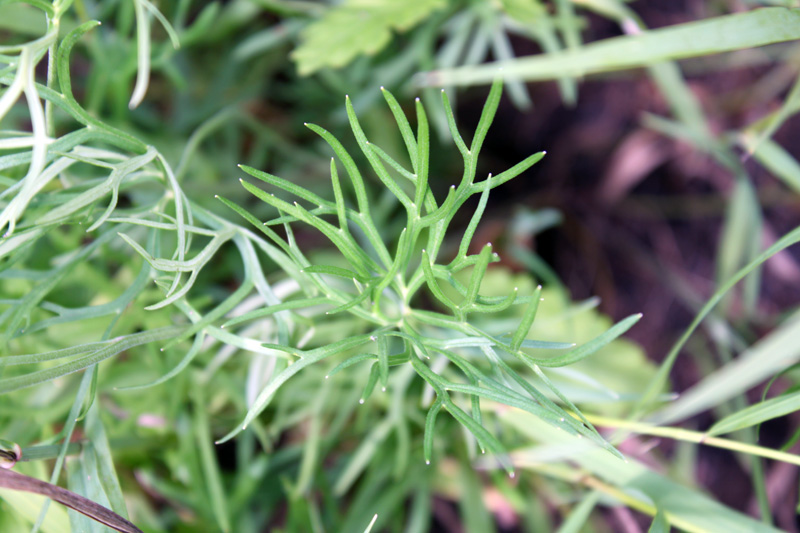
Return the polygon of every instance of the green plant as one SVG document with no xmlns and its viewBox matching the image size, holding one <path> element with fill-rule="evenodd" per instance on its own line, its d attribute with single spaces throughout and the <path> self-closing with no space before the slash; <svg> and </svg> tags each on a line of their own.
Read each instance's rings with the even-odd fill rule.
<svg viewBox="0 0 800 533">
<path fill-rule="evenodd" d="M 583 435 L 603 446 L 609 447 L 571 401 L 548 379 L 542 368 L 567 366 L 595 352 L 629 329 L 641 316 L 631 316 L 588 343 L 551 358 L 543 350 L 565 350 L 571 345 L 527 340 L 540 300 L 541 286 L 531 295 L 519 296 L 516 290 L 505 297 L 483 297 L 479 291 L 489 263 L 499 260 L 488 242 L 475 254 L 468 253 L 492 189 L 521 174 L 545 155 L 540 151 L 506 171 L 476 182 L 477 159 L 500 99 L 502 83 L 498 80 L 492 88 L 472 142 L 468 146 L 458 131 L 446 94 L 441 92 L 453 139 L 463 158 L 464 171 L 457 186 L 452 184 L 440 206 L 428 184 L 430 148 L 428 119 L 419 98 L 416 102 L 417 131 L 415 135 L 397 100 L 388 91 L 382 90 L 405 142 L 410 168 L 401 164 L 376 145 L 369 142 L 347 98 L 347 113 L 355 138 L 375 174 L 400 205 L 406 221 L 399 235 L 382 235 L 371 216 L 371 199 L 355 160 L 329 132 L 313 124 L 306 125 L 326 140 L 347 172 L 356 198 L 356 208 L 347 207 L 335 160 L 330 160 L 334 203 L 288 181 L 249 167 L 241 167 L 249 174 L 310 204 L 310 208 L 281 199 L 243 181 L 243 186 L 255 196 L 276 208 L 282 216 L 263 223 L 225 198 L 221 200 L 254 225 L 286 254 L 279 262 L 297 282 L 298 291 L 306 296 L 250 312 L 228 322 L 228 326 L 284 311 L 329 305 L 324 315 L 350 314 L 362 324 L 352 328 L 361 334 L 306 351 L 287 344 L 269 345 L 297 358 L 261 392 L 247 414 L 242 429 L 264 410 L 274 394 L 289 378 L 307 366 L 337 354 L 359 348 L 359 352 L 342 361 L 330 374 L 360 362 L 371 361 L 370 376 L 360 402 L 369 397 L 378 381 L 386 391 L 390 367 L 409 363 L 436 393 L 425 423 L 425 460 L 431 460 L 434 427 L 439 411 L 444 408 L 473 434 L 482 450 L 490 450 L 502 460 L 504 446 L 481 426 L 480 400 L 489 399 L 524 409 L 571 433 Z M 313 264 L 299 251 L 289 223 L 300 221 L 324 234 L 339 251 L 346 266 Z M 454 254 L 443 251 L 450 223 L 461 206 L 476 193 L 481 199 Z M 473 317 L 501 313 L 518 304 L 526 304 L 525 313 L 509 335 L 490 321 Z M 572 414 L 547 397 L 512 367 L 519 362 L 527 366 Z M 462 372 L 461 379 L 446 378 L 427 363 L 434 356 Z M 472 414 L 467 414 L 452 398 L 458 392 L 470 400 Z M 415 304 L 432 300 L 449 313 L 434 312 Z M 443 280 L 459 293 L 455 300 L 440 289 Z M 456 276 L 465 269 L 472 269 L 468 284 L 462 284 Z M 282 223 L 287 235 L 284 240 L 271 227 Z M 454 255 L 449 262 L 436 264 L 441 255 Z M 427 298 L 418 292 L 423 286 L 430 290 Z M 394 242 L 394 256 L 385 242 Z M 323 217 L 335 217 L 336 226 Z M 386 165 L 397 173 L 391 177 Z M 361 352 L 371 342 L 371 351 Z M 237 428 L 226 439 L 240 433 Z M 531 354 L 522 348 L 538 350 Z"/>
<path fill-rule="evenodd" d="M 797 163 L 770 137 L 796 111 L 797 89 L 767 119 L 716 137 L 675 65 L 661 61 L 720 49 L 687 50 L 677 35 L 699 36 L 727 24 L 753 31 L 729 32 L 735 49 L 796 37 L 771 31 L 787 9 L 757 11 L 648 33 L 628 5 L 618 2 L 344 2 L 340 4 L 296 1 L 170 2 L 130 1 L 0 1 L 0 315 L 0 463 L 26 476 L 0 475 L 0 501 L 0 531 L 97 531 L 101 509 L 52 486 L 59 484 L 149 531 L 300 531 L 427 530 L 455 506 L 465 530 L 491 531 L 511 513 L 519 530 L 608 530 L 607 514 L 591 512 L 598 506 L 639 513 L 655 532 L 673 526 L 690 531 L 773 531 L 761 460 L 800 465 L 798 455 L 753 444 L 756 427 L 796 410 L 797 316 L 765 321 L 776 329 L 730 362 L 709 368 L 696 387 L 676 400 L 669 392 L 668 375 L 685 348 L 700 352 L 692 332 L 706 324 L 719 351 L 737 353 L 754 334 L 734 321 L 736 306 L 718 306 L 739 281 L 800 238 L 796 229 L 760 253 L 758 198 L 733 150 L 743 146 L 790 187 L 797 188 Z M 508 64 L 505 83 L 512 101 L 525 107 L 530 64 L 545 78 L 558 80 L 564 101 L 576 105 L 580 69 L 609 70 L 646 66 L 678 120 L 647 119 L 652 128 L 689 141 L 735 173 L 736 185 L 720 254 L 717 289 L 658 369 L 648 362 L 639 347 L 618 337 L 639 319 L 635 314 L 615 324 L 594 309 L 597 299 L 573 304 L 554 273 L 513 235 L 495 248 L 481 236 L 492 190 L 531 168 L 544 154 L 539 152 L 495 176 L 479 179 L 477 160 L 502 96 L 495 66 L 476 66 L 490 53 Z M 493 84 L 471 142 L 461 137 L 449 98 L 426 87 L 415 105 L 415 127 L 391 93 L 373 88 L 378 79 L 400 95 L 417 69 L 462 67 L 415 79 L 451 85 L 464 73 Z M 751 473 L 763 516 L 760 523 L 697 489 L 693 457 L 700 445 L 734 452 Z M 594 45 L 580 42 L 584 8 L 645 34 Z M 644 462 L 636 458 L 637 434 L 676 441 L 676 456 L 653 451 Z M 513 59 L 509 34 L 536 41 L 546 54 L 533 60 Z M 673 424 L 711 408 L 721 420 L 704 433 Z M 501 248 L 531 267 L 542 282 L 497 264 Z M 508 231 L 524 233 L 559 218 L 541 210 Z M 623 50 L 639 41 L 650 43 L 643 55 L 599 54 L 598 47 Z M 747 407 L 744 392 L 772 377 L 760 403 Z M 44 502 L 33 492 L 83 506 L 86 516 Z M 359 19 L 368 31 L 343 35 L 338 23 Z M 235 185 L 234 162 L 258 182 Z M 758 275 L 747 280 L 747 303 L 755 302 Z M 293 56 L 308 77 L 298 77 L 287 58 L 299 35 Z M 448 147 L 438 145 L 428 122 L 447 137 Z M 320 126 L 299 127 L 306 117 L 319 117 Z M 409 46 L 396 46 L 389 37 L 396 31 Z M 353 97 L 338 114 L 345 87 Z M 373 105 L 383 94 L 388 111 Z"/>
<path fill-rule="evenodd" d="M 6 232 L 1 249 L 5 282 L 4 343 L 12 352 L 4 357 L 0 392 L 14 393 L 24 405 L 36 396 L 23 394 L 35 385 L 85 370 L 70 407 L 67 426 L 40 442 L 40 447 L 63 438 L 50 482 L 57 483 L 77 421 L 92 411 L 102 384 L 98 363 L 121 353 L 135 355 L 138 347 L 169 353 L 191 339 L 191 345 L 170 369 L 147 386 L 158 385 L 181 374 L 207 344 L 207 336 L 234 347 L 291 363 L 268 383 L 249 406 L 244 423 L 254 422 L 277 390 L 289 377 L 314 362 L 370 344 L 376 352 L 351 355 L 329 373 L 362 361 L 374 359 L 361 401 L 369 395 L 377 382 L 389 386 L 389 366 L 410 365 L 436 393 L 425 424 L 424 455 L 430 462 L 436 414 L 444 407 L 512 472 L 500 441 L 482 426 L 480 399 L 505 401 L 533 412 L 569 432 L 583 435 L 614 451 L 540 369 L 544 366 L 563 366 L 583 358 L 623 333 L 637 318 L 629 318 L 591 342 L 557 357 L 541 357 L 538 351 L 566 349 L 572 345 L 526 340 L 539 303 L 539 290 L 528 296 L 480 297 L 481 283 L 489 263 L 497 260 L 488 244 L 475 256 L 467 253 L 491 189 L 520 174 L 544 156 L 537 153 L 504 173 L 475 183 L 477 157 L 500 99 L 501 83 L 494 85 L 473 141 L 468 148 L 456 128 L 452 111 L 444 97 L 452 134 L 464 160 L 464 175 L 439 206 L 428 184 L 429 133 L 425 111 L 417 100 L 418 129 L 416 137 L 395 98 L 384 92 L 405 141 L 413 170 L 406 169 L 366 138 L 348 101 L 348 115 L 358 142 L 376 174 L 406 212 L 407 224 L 399 236 L 381 232 L 370 214 L 370 196 L 354 160 L 326 130 L 310 125 L 334 148 L 352 183 L 358 209 L 347 207 L 335 163 L 330 167 L 336 202 L 327 201 L 306 189 L 245 166 L 249 173 L 317 205 L 311 211 L 264 193 L 250 185 L 244 187 L 286 214 L 270 224 L 284 224 L 287 241 L 259 222 L 255 224 L 274 244 L 218 217 L 190 200 L 179 184 L 181 169 L 176 173 L 158 149 L 90 115 L 73 96 L 70 57 L 74 45 L 98 23 L 82 23 L 58 43 L 55 35 L 68 5 L 33 4 L 46 13 L 49 31 L 43 39 L 3 49 L 20 55 L 8 60 L 2 110 L 5 115 L 20 95 L 25 96 L 33 126 L 33 135 L 19 134 L 4 141 L 5 149 L 32 148 L 1 157 L 0 166 L 8 172 L 2 218 Z M 187 298 L 205 265 L 230 241 L 243 262 L 244 275 L 238 290 L 201 314 Z M 99 435 L 80 459 L 83 470 L 103 469 L 99 488 L 109 506 L 124 518 L 127 514 L 99 417 L 91 416 Z M 322 231 L 342 253 L 348 267 L 311 265 L 295 243 L 290 223 L 300 220 Z M 302 319 L 296 313 L 301 307 L 334 305 L 325 315 L 347 315 L 347 331 L 358 334 L 343 340 L 326 334 L 324 345 L 306 351 L 294 346 L 317 341 L 313 333 L 327 321 Z M 446 245 L 447 228 L 464 201 L 480 193 L 480 202 L 450 264 L 434 264 Z M 230 527 L 216 467 L 207 444 L 200 444 L 204 474 L 209 477 L 211 510 L 223 529 Z M 263 274 L 256 250 L 266 253 L 295 283 L 287 295 L 302 293 L 306 297 L 279 301 Z M 491 323 L 472 319 L 476 314 L 501 313 L 518 304 L 528 305 L 519 325 L 508 338 Z M 93 268 L 102 279 L 120 263 L 116 282 L 101 293 L 125 290 L 99 305 L 88 282 Z M 147 85 L 147 32 L 139 31 L 139 73 L 130 106 L 138 104 Z M 73 327 L 67 347 L 43 348 L 56 339 L 42 342 L 39 332 L 64 331 L 63 325 L 90 324 L 85 333 Z M 513 368 L 521 363 L 529 367 L 572 414 L 537 389 Z M 418 308 L 424 286 L 451 314 L 443 314 Z M 54 139 L 56 121 L 68 116 L 83 126 Z M 34 66 L 50 54 L 47 86 L 34 81 Z M 242 314 L 253 292 L 271 306 Z M 439 288 L 442 279 L 461 293 L 456 304 Z M 186 317 L 175 325 L 171 314 L 162 313 L 172 304 Z M 229 312 L 242 315 L 219 328 L 212 325 Z M 142 10 L 151 5 L 135 3 L 138 24 L 149 24 Z M 355 282 L 355 295 L 335 280 L 343 275 Z M 272 342 L 263 345 L 248 337 L 258 330 Z M 388 163 L 405 183 L 394 181 L 381 161 Z M 472 269 L 469 284 L 458 282 L 457 274 Z M 255 216 L 223 199 L 251 223 Z M 449 378 L 448 363 L 464 374 L 460 379 Z M 18 440 L 30 441 L 37 432 L 28 427 Z M 56 388 L 60 406 L 71 392 Z M 94 206 L 111 196 L 107 206 L 97 215 Z M 46 420 L 61 417 L 62 408 L 46 413 Z M 208 423 L 198 420 L 200 435 L 209 433 Z M 324 215 L 338 218 L 338 228 L 323 219 Z M 8 284 L 11 280 L 31 280 L 30 285 Z M 213 373 L 192 381 L 197 388 Z M 130 251 L 144 258 L 137 266 Z M 261 317 L 254 327 L 241 324 Z M 151 278 L 160 290 L 147 288 Z M 436 373 L 427 365 L 434 356 Z M 470 404 L 470 415 L 458 404 Z M 395 415 L 392 424 L 406 424 Z M 119 208 L 121 197 L 130 204 Z M 94 333 L 100 323 L 105 333 Z"/>
</svg>

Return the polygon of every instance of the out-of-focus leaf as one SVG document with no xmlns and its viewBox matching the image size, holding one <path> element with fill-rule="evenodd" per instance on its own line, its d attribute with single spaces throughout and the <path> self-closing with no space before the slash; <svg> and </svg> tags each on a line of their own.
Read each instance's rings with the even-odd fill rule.
<svg viewBox="0 0 800 533">
<path fill-rule="evenodd" d="M 509 61 L 491 63 L 475 67 L 466 67 L 425 73 L 417 81 L 424 85 L 466 85 L 491 83 L 497 76 L 499 67 L 503 67 L 503 75 L 518 77 L 525 80 L 547 80 L 568 76 L 579 77 L 587 74 L 637 68 L 664 61 L 696 57 L 761 46 L 800 38 L 800 10 L 776 7 L 754 10 L 749 12 L 713 18 L 601 41 L 584 46 L 577 50 L 555 55 L 538 55 Z"/>
<path fill-rule="evenodd" d="M 769 139 L 760 139 L 756 136 L 752 134 L 744 134 L 740 140 L 740 143 L 748 152 L 752 152 L 754 158 L 787 186 L 796 192 L 800 193 L 800 165 L 795 158 L 790 155 L 786 150 L 777 143 Z"/>
<path fill-rule="evenodd" d="M 712 426 L 708 432 L 709 435 L 718 435 L 732 432 L 746 427 L 750 427 L 771 419 L 780 417 L 796 411 L 800 408 L 800 392 L 796 392 L 779 397 L 770 399 L 750 406 L 724 418 Z"/>
<path fill-rule="evenodd" d="M 590 492 L 581 502 L 572 509 L 569 515 L 559 529 L 557 533 L 577 533 L 581 531 L 589 518 L 597 503 L 601 495 L 599 492 Z"/>
<path fill-rule="evenodd" d="M 670 525 L 661 509 L 659 509 L 650 526 L 648 533 L 669 533 L 670 529 Z"/>
<path fill-rule="evenodd" d="M 654 416 L 659 424 L 670 423 L 687 418 L 741 394 L 759 383 L 768 379 L 777 372 L 790 365 L 800 361 L 800 346 L 796 341 L 800 332 L 800 314 L 796 314 L 780 327 L 765 337 L 742 354 L 734 361 L 708 376 L 699 383 L 681 395 L 679 399 Z"/>
<path fill-rule="evenodd" d="M 527 413 L 514 409 L 498 412 L 502 421 L 536 442 L 540 445 L 511 453 L 512 461 L 517 468 L 536 470 L 545 464 L 551 470 L 559 459 L 577 463 L 584 476 L 589 475 L 599 480 L 601 487 L 614 497 L 621 497 L 641 511 L 656 515 L 658 511 L 662 511 L 670 524 L 681 530 L 712 533 L 723 531 L 732 533 L 777 532 L 775 528 L 755 520 L 715 501 L 700 492 L 671 480 L 655 472 L 645 465 L 633 459 L 622 460 L 574 436 L 555 428 Z"/>
<path fill-rule="evenodd" d="M 446 0 L 416 0 L 412 2 L 404 2 L 393 0 L 348 0 L 341 5 L 331 9 L 319 20 L 307 27 L 302 33 L 302 43 L 292 54 L 301 75 L 307 75 L 321 68 L 344 66 L 361 54 L 375 54 L 386 46 L 391 39 L 392 31 L 406 31 L 421 22 L 432 12 L 446 5 Z"/>
</svg>

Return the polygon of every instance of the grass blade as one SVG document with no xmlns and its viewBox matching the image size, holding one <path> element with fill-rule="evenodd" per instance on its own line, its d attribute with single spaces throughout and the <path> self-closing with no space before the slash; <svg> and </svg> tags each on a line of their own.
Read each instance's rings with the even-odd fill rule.
<svg viewBox="0 0 800 533">
<path fill-rule="evenodd" d="M 639 34 L 612 38 L 586 45 L 578 50 L 557 54 L 539 55 L 503 62 L 424 73 L 416 79 L 421 85 L 434 86 L 486 84 L 498 77 L 498 68 L 502 67 L 502 75 L 516 77 L 529 81 L 558 79 L 566 76 L 581 77 L 588 74 L 644 67 L 658 62 L 702 56 L 800 39 L 800 10 L 774 7 L 703 20 L 645 32 Z"/>
</svg>

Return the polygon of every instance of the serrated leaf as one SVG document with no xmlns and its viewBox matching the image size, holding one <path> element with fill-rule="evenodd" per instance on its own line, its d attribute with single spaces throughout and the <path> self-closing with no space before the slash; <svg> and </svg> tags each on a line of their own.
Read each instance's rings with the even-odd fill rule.
<svg viewBox="0 0 800 533">
<path fill-rule="evenodd" d="M 434 11 L 446 5 L 446 0 L 417 0 L 413 2 L 399 2 L 395 0 L 348 0 L 341 5 L 328 10 L 323 17 L 306 28 L 301 35 L 302 43 L 292 54 L 301 75 L 307 75 L 325 67 L 342 67 L 361 54 L 372 55 L 383 49 L 389 42 L 392 36 L 392 31 L 404 32 L 418 24 Z"/>
</svg>

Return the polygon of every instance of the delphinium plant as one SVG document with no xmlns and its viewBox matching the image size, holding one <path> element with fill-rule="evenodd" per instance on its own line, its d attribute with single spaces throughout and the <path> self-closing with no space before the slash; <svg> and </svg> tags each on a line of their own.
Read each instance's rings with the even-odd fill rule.
<svg viewBox="0 0 800 533">
<path fill-rule="evenodd" d="M 405 166 L 368 141 L 348 100 L 347 114 L 357 142 L 387 194 L 376 194 L 352 157 L 332 135 L 318 126 L 308 126 L 329 143 L 339 161 L 331 160 L 332 202 L 292 183 L 248 167 L 245 171 L 308 204 L 292 203 L 247 184 L 246 188 L 278 210 L 280 216 L 265 223 L 226 199 L 221 200 L 257 227 L 257 232 L 231 222 L 198 205 L 180 184 L 189 178 L 182 163 L 176 170 L 156 147 L 88 112 L 73 93 L 70 54 L 99 24 L 85 21 L 60 38 L 59 29 L 72 4 L 27 2 L 43 15 L 45 32 L 41 38 L 4 46 L 0 116 L 14 118 L 25 108 L 33 131 L 7 131 L 0 147 L 10 152 L 0 157 L 3 185 L 0 218 L 5 236 L 0 244 L 3 291 L 3 372 L 0 387 L 7 409 L 34 409 L 36 423 L 11 415 L 3 436 L 24 444 L 19 455 L 13 445 L 7 450 L 28 474 L 43 476 L 43 463 L 30 460 L 56 458 L 49 482 L 56 485 L 70 456 L 68 487 L 116 512 L 116 527 L 129 527 L 122 483 L 113 460 L 118 448 L 105 429 L 112 426 L 119 439 L 128 410 L 141 413 L 138 424 L 150 424 L 146 409 L 159 401 L 125 392 L 175 381 L 177 385 L 165 391 L 175 406 L 192 405 L 190 440 L 180 429 L 186 414 L 178 408 L 176 429 L 150 443 L 157 448 L 176 437 L 182 460 L 159 459 L 182 480 L 186 463 L 203 483 L 186 499 L 144 469 L 143 479 L 214 519 L 221 529 L 231 529 L 231 516 L 218 463 L 215 458 L 205 396 L 220 397 L 246 411 L 244 423 L 218 442 L 223 442 L 250 426 L 267 449 L 273 436 L 258 417 L 291 376 L 326 358 L 336 359 L 327 376 L 361 362 L 372 365 L 360 400 L 365 403 L 378 383 L 388 394 L 419 397 L 425 410 L 420 460 L 432 461 L 437 414 L 443 409 L 468 431 L 470 447 L 487 451 L 513 475 L 502 441 L 486 428 L 480 402 L 499 402 L 522 408 L 571 434 L 579 435 L 617 454 L 542 370 L 577 362 L 619 336 L 638 319 L 634 315 L 582 346 L 527 339 L 539 305 L 541 288 L 499 298 L 480 295 L 485 272 L 497 258 L 488 242 L 471 254 L 469 250 L 492 189 L 521 174 L 545 155 L 540 152 L 498 175 L 476 181 L 477 159 L 500 98 L 501 82 L 494 85 L 473 139 L 468 146 L 458 131 L 447 98 L 442 95 L 451 133 L 464 162 L 464 173 L 439 201 L 429 185 L 430 140 L 426 113 L 418 100 L 416 134 L 393 96 L 384 92 L 409 155 Z M 173 29 L 149 1 L 135 2 L 139 65 L 130 106 L 139 104 L 148 85 L 150 15 L 155 15 L 177 42 L 193 28 Z M 242 275 L 233 293 L 209 299 L 193 291 L 203 269 L 225 250 L 236 250 Z M 247 366 L 247 402 L 228 389 L 205 391 L 231 356 L 239 351 L 255 355 Z M 309 261 L 293 236 L 298 222 L 320 230 L 342 255 L 331 264 Z M 26 497 L 6 494 L 4 498 L 45 531 L 57 530 L 67 519 L 58 508 L 37 510 Z M 454 240 L 449 227 L 458 209 L 473 195 L 480 198 L 465 232 Z M 397 411 L 383 427 L 409 436 L 418 416 Z M 91 529 L 101 513 L 95 509 L 68 516 L 73 527 Z M 374 213 L 397 208 L 406 221 L 397 235 L 385 218 Z M 29 481 L 3 485 L 58 496 L 57 490 Z M 196 359 L 223 343 L 203 372 L 187 371 Z M 263 256 L 279 267 L 281 275 L 263 271 Z M 38 81 L 35 67 L 46 64 L 47 77 Z M 517 307 L 525 309 L 516 320 L 505 314 Z M 412 377 L 417 374 L 428 388 L 419 390 Z M 197 146 L 190 140 L 184 158 Z M 72 443 L 78 429 L 84 438 Z M 113 365 L 99 364 L 117 356 Z"/>
<path fill-rule="evenodd" d="M 551 276 L 543 289 L 526 274 L 510 275 L 479 230 L 494 189 L 525 172 L 545 155 L 540 151 L 498 175 L 479 176 L 477 161 L 500 100 L 502 81 L 495 81 L 471 140 L 461 136 L 447 94 L 412 103 L 413 121 L 389 91 L 357 92 L 340 115 L 356 142 L 310 124 L 320 144 L 301 148 L 263 123 L 253 96 L 263 99 L 271 73 L 286 71 L 287 42 L 314 17 L 336 33 L 336 17 L 366 19 L 364 33 L 338 43 L 359 53 L 376 53 L 393 31 L 417 27 L 402 55 L 357 59 L 344 77 L 326 68 L 339 47 L 317 56 L 311 39 L 294 55 L 304 73 L 320 69 L 319 77 L 293 79 L 279 90 L 297 108 L 286 123 L 316 116 L 334 132 L 337 115 L 319 113 L 353 74 L 359 88 L 384 78 L 396 86 L 413 70 L 479 62 L 489 48 L 501 59 L 509 51 L 506 30 L 529 29 L 562 68 L 560 38 L 577 55 L 579 29 L 571 1 L 558 1 L 551 13 L 537 2 L 467 3 L 432 1 L 423 4 L 388 2 L 329 4 L 294 2 L 160 3 L 164 16 L 152 1 L 0 2 L 0 88 L 0 446 L 0 531 L 94 531 L 106 524 L 122 531 L 159 531 L 356 531 L 391 528 L 425 532 L 460 508 L 457 521 L 474 531 L 490 531 L 510 515 L 529 531 L 593 527 L 595 506 L 653 516 L 652 530 L 773 531 L 691 487 L 690 463 L 654 453 L 639 462 L 631 434 L 654 435 L 687 443 L 681 454 L 694 453 L 697 443 L 798 465 L 797 455 L 719 436 L 787 414 L 797 403 L 792 393 L 736 411 L 705 433 L 664 425 L 721 403 L 797 360 L 794 319 L 732 365 L 710 374 L 694 391 L 652 415 L 665 398 L 668 373 L 682 347 L 727 291 L 769 257 L 800 239 L 797 229 L 780 240 L 736 272 L 736 265 L 656 373 L 635 346 L 618 338 L 639 319 L 635 314 L 614 324 L 591 309 L 597 300 L 572 305 Z M 464 164 L 455 174 L 436 164 L 429 122 L 451 139 Z M 278 172 L 264 154 L 277 145 L 290 162 Z M 287 19 L 261 33 L 264 5 Z M 555 70 L 566 99 L 576 88 L 570 73 Z M 246 161 L 242 195 L 230 161 Z M 433 37 L 442 27 L 448 40 L 432 61 Z M 505 72 L 512 99 L 519 103 L 523 85 Z M 31 493 L 46 495 L 85 514 L 44 503 Z M 319 180 L 318 150 L 332 156 Z M 623 6 L 618 2 L 585 2 L 586 7 Z M 389 112 L 369 107 L 383 96 Z M 735 20 L 781 15 L 774 10 Z M 601 435 L 595 426 L 620 430 Z"/>
<path fill-rule="evenodd" d="M 349 121 L 357 142 L 373 172 L 396 200 L 404 224 L 398 235 L 387 235 L 377 227 L 371 214 L 377 204 L 370 194 L 358 165 L 337 139 L 318 125 L 306 124 L 329 144 L 345 170 L 356 202 L 347 202 L 336 159 L 331 159 L 330 173 L 334 197 L 333 202 L 281 178 L 249 167 L 241 167 L 250 175 L 300 200 L 284 199 L 243 180 L 242 185 L 256 197 L 275 207 L 281 216 L 263 222 L 225 198 L 220 199 L 254 225 L 282 250 L 291 267 L 286 271 L 297 280 L 297 296 L 276 306 L 254 310 L 226 323 L 230 326 L 288 310 L 313 309 L 324 316 L 348 313 L 362 321 L 358 334 L 309 350 L 278 344 L 269 346 L 296 358 L 257 396 L 242 425 L 222 440 L 235 436 L 263 411 L 279 387 L 303 368 L 340 353 L 348 354 L 328 375 L 359 363 L 370 364 L 370 377 L 359 402 L 364 403 L 378 383 L 386 391 L 391 366 L 408 365 L 435 391 L 435 397 L 428 410 L 425 426 L 424 460 L 430 463 L 435 420 L 442 407 L 468 429 L 483 450 L 491 450 L 502 463 L 505 453 L 502 444 L 481 425 L 480 400 L 492 400 L 527 410 L 570 433 L 583 435 L 614 451 L 546 375 L 544 368 L 565 366 L 583 359 L 628 330 L 641 316 L 628 317 L 592 341 L 578 347 L 527 338 L 539 304 L 541 288 L 525 296 L 516 290 L 504 297 L 484 297 L 479 293 L 488 265 L 499 260 L 490 243 L 481 243 L 478 254 L 469 251 L 492 189 L 521 174 L 545 155 L 541 151 L 500 174 L 476 181 L 477 159 L 500 99 L 502 83 L 498 80 L 491 90 L 472 141 L 468 146 L 459 132 L 445 92 L 442 97 L 452 137 L 463 158 L 464 170 L 457 183 L 450 186 L 445 198 L 437 201 L 429 185 L 430 140 L 427 116 L 419 98 L 416 102 L 416 135 L 396 99 L 388 91 L 382 90 L 403 137 L 409 161 L 405 166 L 367 139 L 348 98 L 346 103 Z M 315 264 L 306 258 L 293 238 L 292 222 L 310 225 L 328 238 L 342 256 L 338 264 Z M 448 239 L 450 224 L 459 208 L 474 194 L 481 197 L 456 248 Z M 520 321 L 510 332 L 503 329 L 507 324 L 473 317 L 503 313 L 515 304 L 526 306 Z M 532 385 L 519 371 L 520 365 L 536 375 L 559 403 Z M 458 378 L 449 378 L 431 367 L 457 369 Z M 469 281 L 462 284 L 457 274 L 468 269 Z M 441 290 L 444 283 L 455 290 L 456 298 Z M 286 237 L 278 235 L 274 226 L 283 226 Z M 464 411 L 463 402 L 469 402 L 471 412 Z"/>
</svg>

